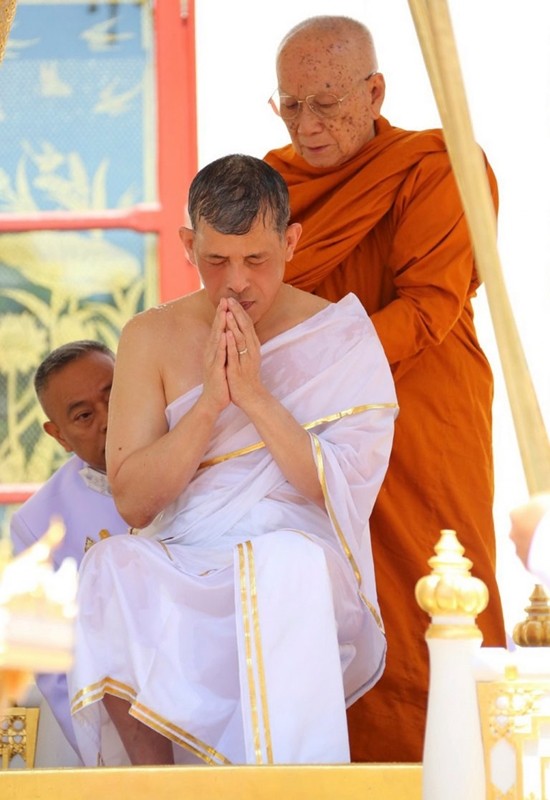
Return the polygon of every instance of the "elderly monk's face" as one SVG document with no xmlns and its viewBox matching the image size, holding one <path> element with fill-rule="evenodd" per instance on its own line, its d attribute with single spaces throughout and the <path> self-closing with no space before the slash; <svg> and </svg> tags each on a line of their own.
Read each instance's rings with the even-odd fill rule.
<svg viewBox="0 0 550 800">
<path fill-rule="evenodd" d="M 280 52 L 277 65 L 279 92 L 303 99 L 307 96 L 330 92 L 338 98 L 351 92 L 341 103 L 339 116 L 329 119 L 318 116 L 302 103 L 297 118 L 285 121 L 295 149 L 311 165 L 317 167 L 333 167 L 344 163 L 357 154 L 375 134 L 374 122 L 379 116 L 384 94 L 383 75 L 377 74 L 363 81 L 376 67 L 365 54 L 365 48 L 360 46 L 351 39 L 343 46 L 334 45 L 329 34 L 305 30 L 293 37 Z"/>
</svg>

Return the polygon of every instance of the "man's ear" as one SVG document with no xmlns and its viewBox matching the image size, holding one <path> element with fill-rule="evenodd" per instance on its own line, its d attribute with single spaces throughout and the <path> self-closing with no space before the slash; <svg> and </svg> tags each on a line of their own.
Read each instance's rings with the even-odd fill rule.
<svg viewBox="0 0 550 800">
<path fill-rule="evenodd" d="M 192 264 L 196 264 L 194 253 L 194 243 L 195 235 L 194 231 L 190 228 L 183 226 L 179 230 L 179 235 L 182 242 L 186 251 L 187 256 L 189 260 Z"/>
<path fill-rule="evenodd" d="M 47 421 L 43 423 L 43 428 L 46 433 L 52 437 L 69 453 L 73 452 L 72 448 L 68 444 L 61 433 L 57 425 L 51 420 L 47 420 Z"/>
<path fill-rule="evenodd" d="M 286 254 L 286 260 L 289 261 L 293 258 L 294 251 L 302 233 L 302 226 L 298 223 L 293 223 L 288 226 L 285 234 L 287 247 Z"/>
</svg>

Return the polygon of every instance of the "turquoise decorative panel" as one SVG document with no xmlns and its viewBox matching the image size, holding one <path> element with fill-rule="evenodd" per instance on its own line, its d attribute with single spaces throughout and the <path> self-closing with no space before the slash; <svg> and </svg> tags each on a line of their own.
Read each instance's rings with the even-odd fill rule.
<svg viewBox="0 0 550 800">
<path fill-rule="evenodd" d="M 39 210 L 85 211 L 128 207 L 136 203 L 155 199 L 155 120 L 153 91 L 152 13 L 148 3 L 132 2 L 27 2 L 20 0 L 0 71 L 0 211 L 25 214 Z"/>
</svg>

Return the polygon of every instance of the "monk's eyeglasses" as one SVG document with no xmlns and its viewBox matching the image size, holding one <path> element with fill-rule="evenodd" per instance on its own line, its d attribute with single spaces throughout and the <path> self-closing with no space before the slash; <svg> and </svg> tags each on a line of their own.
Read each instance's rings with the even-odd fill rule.
<svg viewBox="0 0 550 800">
<path fill-rule="evenodd" d="M 277 89 L 268 101 L 275 113 L 284 120 L 292 120 L 298 117 L 302 104 L 306 103 L 310 111 L 322 118 L 335 118 L 340 114 L 342 102 L 351 94 L 360 83 L 368 80 L 378 73 L 374 71 L 367 76 L 359 80 L 347 93 L 340 97 L 330 93 L 324 92 L 309 95 L 302 99 L 300 99 L 294 96 L 282 93 Z"/>
</svg>

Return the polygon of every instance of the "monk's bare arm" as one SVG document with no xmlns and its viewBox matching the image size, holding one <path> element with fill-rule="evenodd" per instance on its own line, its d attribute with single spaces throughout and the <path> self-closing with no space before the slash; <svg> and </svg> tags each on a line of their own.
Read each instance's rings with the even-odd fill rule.
<svg viewBox="0 0 550 800">
<path fill-rule="evenodd" d="M 186 415 L 169 432 L 165 414 L 166 403 L 163 370 L 163 349 L 167 347 L 166 336 L 158 327 L 159 323 L 154 310 L 137 317 L 126 325 L 120 340 L 110 404 L 107 444 L 107 465 L 109 480 L 115 501 L 121 515 L 131 526 L 140 528 L 145 526 L 184 490 L 194 475 L 204 453 L 220 409 L 216 399 L 204 392 Z M 181 370 L 185 370 L 185 348 L 182 348 Z"/>
</svg>

